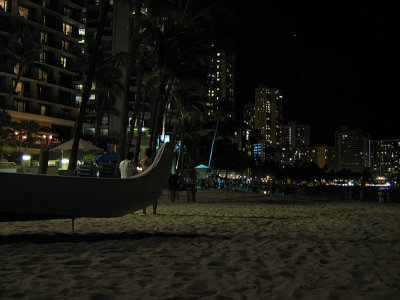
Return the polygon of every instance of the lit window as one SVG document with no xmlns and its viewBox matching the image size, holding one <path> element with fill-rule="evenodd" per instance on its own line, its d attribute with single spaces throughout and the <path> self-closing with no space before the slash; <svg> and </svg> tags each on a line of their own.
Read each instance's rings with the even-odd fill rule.
<svg viewBox="0 0 400 300">
<path fill-rule="evenodd" d="M 61 56 L 61 60 L 60 63 L 61 61 L 61 66 L 64 68 L 68 67 L 67 66 L 67 58 L 65 56 Z"/>
<path fill-rule="evenodd" d="M 18 15 L 26 19 L 28 19 L 29 11 L 29 9 L 25 7 L 19 6 L 18 9 Z"/>
<path fill-rule="evenodd" d="M 15 87 L 15 91 L 17 95 L 22 96 L 23 88 L 23 82 L 19 81 L 16 87 Z M 16 81 L 17 80 L 13 80 L 13 86 L 15 86 Z"/>
<path fill-rule="evenodd" d="M 67 23 L 63 22 L 63 32 L 68 35 L 72 35 L 73 28 L 72 25 Z"/>
<path fill-rule="evenodd" d="M 2 10 L 7 11 L 8 1 L 6 0 L 0 0 L 0 10 Z"/>
<path fill-rule="evenodd" d="M 47 115 L 46 114 L 46 106 L 45 105 L 41 105 L 40 108 L 40 114 L 43 116 Z"/>
<path fill-rule="evenodd" d="M 46 52 L 45 51 L 41 51 L 40 54 L 40 61 L 41 63 L 45 63 L 46 61 Z"/>
<path fill-rule="evenodd" d="M 48 34 L 44 32 L 41 32 L 41 43 L 45 44 L 46 42 L 47 44 L 48 38 Z"/>
<path fill-rule="evenodd" d="M 85 28 L 79 28 L 78 33 L 80 35 L 85 35 Z"/>
<path fill-rule="evenodd" d="M 14 74 L 18 75 L 19 73 L 19 64 L 16 64 L 14 67 Z"/>
<path fill-rule="evenodd" d="M 14 99 L 13 107 L 14 105 L 14 110 L 18 111 L 19 112 L 26 112 L 27 110 L 27 103 L 25 101 L 15 100 Z"/>
<path fill-rule="evenodd" d="M 65 51 L 69 51 L 70 47 L 70 45 L 69 41 L 65 40 L 62 40 L 62 50 Z"/>
<path fill-rule="evenodd" d="M 46 72 L 42 69 L 39 68 L 38 71 L 38 76 L 39 80 L 47 81 L 47 77 L 48 77 Z"/>
</svg>

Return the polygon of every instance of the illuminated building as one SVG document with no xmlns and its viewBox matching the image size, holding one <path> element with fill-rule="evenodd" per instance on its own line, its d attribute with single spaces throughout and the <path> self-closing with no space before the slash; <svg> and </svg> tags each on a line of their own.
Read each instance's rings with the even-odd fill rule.
<svg viewBox="0 0 400 300">
<path fill-rule="evenodd" d="M 13 121 L 30 120 L 38 122 L 47 132 L 65 139 L 69 139 L 78 113 L 79 101 L 76 97 L 76 92 L 74 78 L 80 74 L 73 68 L 78 57 L 72 52 L 81 42 L 80 29 L 83 25 L 81 18 L 82 6 L 82 1 L 64 0 L 56 1 L 44 0 L 20 1 L 0 0 L 0 38 L 4 44 L 8 45 L 8 40 L 24 28 L 28 28 L 38 40 L 42 47 L 39 59 L 34 65 L 22 71 L 21 77 L 16 89 L 16 94 L 11 96 L 18 74 L 18 68 L 4 64 L 5 57 L 0 58 L 0 103 L 5 103 L 6 110 L 11 116 Z M 28 151 L 35 152 L 35 148 Z"/>
<path fill-rule="evenodd" d="M 341 127 L 339 130 L 335 131 L 335 144 L 337 152 L 337 170 L 346 169 L 358 173 L 362 173 L 368 165 L 368 149 L 369 137 L 364 131 L 360 130 L 352 130 L 347 127 Z"/>
<path fill-rule="evenodd" d="M 206 104 L 206 109 L 208 117 L 213 118 L 217 115 L 217 108 L 221 108 L 223 112 L 220 116 L 222 119 L 233 120 L 234 118 L 234 55 L 216 48 L 214 44 L 212 46 L 212 54 L 210 58 L 210 66 L 207 77 L 208 93 L 208 100 Z"/>
<path fill-rule="evenodd" d="M 282 144 L 286 146 L 293 147 L 306 147 L 310 145 L 310 129 L 309 125 L 302 125 L 298 124 L 295 122 L 289 122 L 288 124 L 284 126 L 283 134 L 282 139 Z"/>
<path fill-rule="evenodd" d="M 255 88 L 255 114 L 254 125 L 255 129 L 259 130 L 261 134 L 261 140 L 260 142 L 262 157 L 268 160 L 271 157 L 277 160 L 280 152 L 283 127 L 282 97 L 279 90 L 275 88 L 271 88 L 263 86 Z M 270 154 L 274 152 L 274 156 Z"/>
<path fill-rule="evenodd" d="M 110 7 L 108 11 L 102 38 L 102 42 L 105 55 L 128 53 L 129 37 L 129 14 L 127 13 L 131 8 L 132 3 L 128 1 L 110 1 Z M 108 151 L 116 151 L 116 146 L 120 138 L 121 124 L 121 120 L 124 102 L 124 94 L 123 91 L 117 95 L 114 95 L 116 100 L 113 109 L 108 109 L 109 112 L 114 110 L 114 113 L 105 113 L 100 131 L 102 146 L 106 143 Z M 94 37 L 97 30 L 98 20 L 98 16 L 100 9 L 98 0 L 88 0 L 86 8 L 87 27 L 86 29 L 88 37 Z M 130 97 L 128 108 L 129 123 L 133 114 L 135 98 L 136 96 Z M 136 91 L 136 75 L 129 80 L 132 94 Z M 120 83 L 124 85 L 124 81 L 126 68 L 123 65 L 120 69 L 121 73 L 121 79 Z M 143 133 L 141 142 L 142 146 L 148 145 L 149 141 L 148 136 Z M 142 7 L 142 17 L 145 17 L 147 11 L 146 7 Z M 150 112 L 146 111 L 145 118 L 146 122 L 150 117 Z M 87 117 L 95 118 L 94 112 L 89 112 Z M 142 128 L 147 132 L 149 124 L 145 123 Z M 92 100 L 95 100 L 96 95 L 92 95 Z M 89 129 L 85 134 L 90 134 Z M 116 110 L 121 113 L 115 113 Z"/>
<path fill-rule="evenodd" d="M 261 134 L 261 139 L 267 143 L 274 147 L 278 147 L 281 143 L 282 131 L 283 127 L 282 121 L 283 117 L 282 106 L 282 97 L 279 90 L 274 88 L 263 87 L 259 87 L 255 89 L 255 129 L 260 130 Z"/>
<path fill-rule="evenodd" d="M 389 139 L 387 140 L 371 140 L 369 143 L 369 149 L 370 153 L 369 164 L 371 171 L 374 176 L 383 176 L 389 178 L 398 177 L 400 174 L 400 139 Z"/>
<path fill-rule="evenodd" d="M 288 153 L 285 161 L 285 164 L 295 165 L 296 164 L 308 163 L 312 163 L 316 164 L 319 168 L 326 168 L 333 171 L 336 167 L 336 151 L 335 147 L 327 146 L 310 146 L 308 147 L 290 148 L 290 151 L 285 153 Z"/>
</svg>

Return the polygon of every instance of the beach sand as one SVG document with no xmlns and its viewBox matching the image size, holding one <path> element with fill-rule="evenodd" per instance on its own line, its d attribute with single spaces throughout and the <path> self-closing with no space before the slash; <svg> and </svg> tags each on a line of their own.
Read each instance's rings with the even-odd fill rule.
<svg viewBox="0 0 400 300">
<path fill-rule="evenodd" d="M 164 200 L 160 201 L 157 215 L 136 212 L 121 218 L 105 219 L 76 219 L 75 224 L 75 233 L 71 233 L 71 220 L 61 220 L 0 223 L 0 299 L 352 299 L 400 299 L 400 204 L 348 203 L 300 200 L 260 195 L 249 197 L 243 196 L 232 199 L 226 197 L 202 200 L 195 203 L 187 203 L 180 199 L 174 203 Z"/>
</svg>

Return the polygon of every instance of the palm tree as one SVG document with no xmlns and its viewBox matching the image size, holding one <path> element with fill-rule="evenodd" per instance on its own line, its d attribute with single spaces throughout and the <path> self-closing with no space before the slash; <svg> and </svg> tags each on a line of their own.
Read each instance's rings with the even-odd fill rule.
<svg viewBox="0 0 400 300">
<path fill-rule="evenodd" d="M 146 40 L 151 40 L 153 45 L 149 46 L 154 55 L 154 60 L 153 71 L 156 83 L 157 92 L 156 99 L 156 105 L 152 118 L 150 146 L 155 149 L 157 139 L 161 131 L 163 121 L 168 104 L 170 100 L 170 93 L 182 69 L 188 70 L 199 62 L 198 57 L 207 57 L 206 51 L 211 41 L 204 39 L 209 37 L 204 34 L 206 29 L 204 20 L 208 17 L 205 10 L 198 7 L 187 0 L 175 0 L 173 1 L 152 1 L 149 10 L 149 20 L 147 33 L 152 36 Z"/>
<path fill-rule="evenodd" d="M 120 80 L 122 75 L 120 70 L 115 67 L 109 63 L 102 63 L 98 68 L 94 76 L 94 81 L 96 84 L 96 97 L 94 103 L 88 107 L 93 108 L 96 114 L 95 121 L 95 142 L 99 145 L 100 135 L 100 130 L 103 120 L 105 113 L 119 115 L 119 111 L 114 106 L 116 102 L 116 97 L 122 94 L 123 89 L 123 85 Z"/>
<path fill-rule="evenodd" d="M 185 157 L 189 151 L 185 151 L 187 148 L 187 142 L 194 138 L 196 130 L 199 129 L 201 117 L 205 112 L 202 100 L 205 96 L 200 84 L 195 80 L 186 80 L 178 83 L 171 93 L 171 110 L 173 113 L 175 122 L 174 123 L 176 137 L 180 142 L 180 148 L 179 159 L 177 165 L 178 173 L 184 173 L 184 170 L 188 167 L 185 163 Z"/>
<path fill-rule="evenodd" d="M 92 54 L 89 58 L 90 58 L 88 68 L 84 77 L 83 89 L 82 94 L 82 101 L 80 107 L 79 114 L 75 124 L 73 139 L 73 143 L 69 160 L 69 170 L 75 170 L 77 161 L 79 141 L 81 137 L 83 124 L 90 95 L 94 76 L 99 57 L 100 57 L 100 48 L 102 41 L 102 37 L 103 33 L 110 2 L 109 0 L 101 0 L 98 26 L 94 43 L 94 48 Z"/>
<path fill-rule="evenodd" d="M 28 27 L 23 27 L 23 29 L 17 32 L 17 35 L 11 37 L 8 43 L 7 47 L 2 46 L 1 53 L 7 57 L 8 65 L 14 69 L 17 76 L 13 84 L 13 88 L 9 95 L 9 103 L 12 103 L 13 97 L 16 93 L 17 87 L 24 72 L 38 61 L 40 54 L 41 48 L 38 37 L 32 33 Z M 3 101 L 3 114 L 5 111 L 6 103 Z"/>
<path fill-rule="evenodd" d="M 41 131 L 41 127 L 37 122 L 30 120 L 31 121 L 23 120 L 16 124 L 17 125 L 15 129 L 19 131 L 19 135 L 24 138 L 23 139 L 22 146 L 26 147 L 25 148 L 25 151 L 35 143 L 41 140 L 42 139 L 38 136 L 40 129 Z"/>
<path fill-rule="evenodd" d="M 0 112 L 0 159 L 4 158 L 3 157 L 3 154 L 4 148 L 8 147 L 13 148 L 18 148 L 20 145 L 20 141 L 14 133 L 16 131 L 13 128 L 15 124 L 11 120 L 11 116 L 6 112 Z"/>
</svg>

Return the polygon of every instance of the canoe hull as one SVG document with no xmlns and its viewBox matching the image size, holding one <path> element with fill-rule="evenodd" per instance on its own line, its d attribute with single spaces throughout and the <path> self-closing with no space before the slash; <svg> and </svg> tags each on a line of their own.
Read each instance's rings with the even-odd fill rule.
<svg viewBox="0 0 400 300">
<path fill-rule="evenodd" d="M 43 219 L 47 216 L 62 217 L 119 217 L 144 208 L 156 202 L 166 185 L 171 172 L 173 151 L 173 145 L 167 143 L 161 147 L 154 162 L 151 167 L 141 174 L 126 179 L 114 178 L 101 178 L 58 176 L 31 174 L 24 174 L 0 173 L 0 217 L 13 216 L 39 216 Z"/>
</svg>

